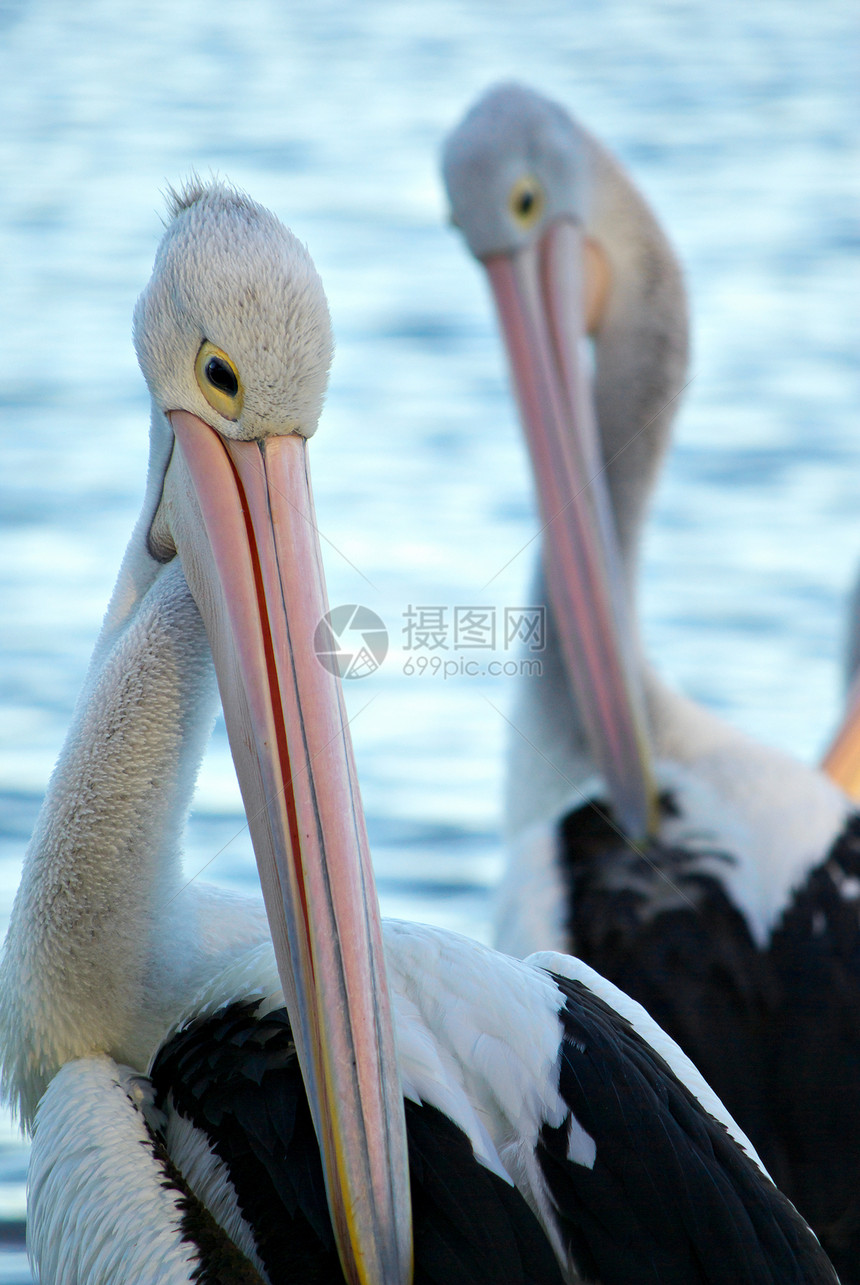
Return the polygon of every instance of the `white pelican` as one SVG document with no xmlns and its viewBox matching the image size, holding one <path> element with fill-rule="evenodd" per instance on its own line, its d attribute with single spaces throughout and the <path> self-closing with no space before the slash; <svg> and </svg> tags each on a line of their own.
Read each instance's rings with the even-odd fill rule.
<svg viewBox="0 0 860 1285">
<path fill-rule="evenodd" d="M 616 160 L 558 105 L 523 87 L 505 84 L 487 91 L 448 138 L 442 162 L 454 220 L 489 276 L 534 467 L 544 550 L 531 600 L 549 606 L 543 674 L 523 681 L 511 720 L 507 799 L 507 868 L 500 896 L 497 944 L 517 955 L 545 946 L 575 951 L 640 1001 L 687 1051 L 759 1147 L 767 1163 L 841 1264 L 860 1261 L 860 1118 L 855 1091 L 860 1060 L 860 825 L 843 793 L 823 774 L 741 734 L 665 685 L 643 655 L 634 613 L 638 542 L 647 503 L 687 370 L 687 315 L 681 269 L 651 210 Z"/>
<path fill-rule="evenodd" d="M 304 450 L 319 412 L 331 347 L 324 296 L 307 254 L 272 216 L 242 196 L 216 184 L 180 195 L 135 316 L 135 341 L 154 404 L 148 488 L 73 725 L 28 851 L 2 964 L 0 1007 L 4 1090 L 34 1131 L 30 1178 L 29 1243 L 43 1285 L 124 1285 L 343 1280 L 380 1284 L 410 1279 L 409 1186 L 414 1210 L 416 1281 L 532 1285 L 575 1281 L 798 1284 L 837 1280 L 810 1230 L 765 1175 L 750 1145 L 691 1063 L 639 1006 L 577 960 L 547 953 L 522 963 L 436 929 L 389 921 L 382 931 L 366 856 L 363 819 L 338 683 L 315 659 L 311 639 L 326 602 Z M 275 948 L 257 907 L 198 885 L 183 887 L 176 844 L 210 715 L 211 645 L 252 830 Z M 401 1169 L 397 1124 L 406 1113 L 410 1178 Z M 393 1011 L 398 1063 L 390 1079 L 388 1011 Z M 389 992 L 374 949 L 383 936 Z"/>
<path fill-rule="evenodd" d="M 326 606 L 304 448 L 321 409 L 332 347 L 326 299 L 308 253 L 275 218 L 227 188 L 192 188 L 175 198 L 152 278 L 134 313 L 136 350 L 152 396 L 150 467 L 143 510 L 127 551 L 75 717 L 28 850 L 0 971 L 0 1025 L 3 1090 L 28 1127 L 47 1085 L 66 1062 L 97 1051 L 140 1071 L 204 982 L 266 936 L 267 919 L 321 1147 L 337 1240 L 349 1279 L 409 1280 L 411 1251 L 405 1127 L 371 871 L 339 705 L 326 707 L 333 682 L 317 662 L 309 639 Z M 182 889 L 177 847 L 214 697 L 208 633 L 268 911 L 197 885 Z M 34 1189 L 36 1255 L 44 1280 L 78 1279 L 74 1268 L 43 1265 L 70 1252 L 63 1238 L 39 1239 L 45 1201 Z M 68 1156 L 54 1154 L 51 1182 L 56 1186 Z"/>
</svg>

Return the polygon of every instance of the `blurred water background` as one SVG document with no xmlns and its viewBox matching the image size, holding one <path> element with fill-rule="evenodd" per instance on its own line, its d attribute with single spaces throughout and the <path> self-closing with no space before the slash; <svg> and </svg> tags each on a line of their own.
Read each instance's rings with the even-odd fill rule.
<svg viewBox="0 0 860 1285">
<path fill-rule="evenodd" d="M 501 862 L 497 831 L 505 725 L 493 705 L 508 707 L 513 679 L 403 674 L 406 609 L 480 605 L 498 610 L 525 601 L 536 527 L 528 473 L 483 281 L 446 221 L 437 157 L 443 135 L 489 82 L 515 76 L 561 99 L 621 155 L 655 206 L 687 266 L 694 328 L 693 373 L 646 537 L 642 599 L 645 640 L 663 672 L 683 689 L 760 738 L 814 760 L 838 712 L 843 602 L 860 549 L 860 435 L 857 424 L 857 13 L 850 0 L 717 6 L 706 0 L 608 0 L 604 5 L 478 0 L 369 1 L 169 0 L 0 0 L 0 354 L 0 541 L 0 917 L 6 922 L 28 834 L 59 747 L 142 491 L 149 407 L 130 341 L 131 306 L 147 278 L 161 227 L 162 190 L 195 169 L 227 176 L 277 212 L 308 243 L 326 284 L 338 340 L 329 400 L 311 458 L 332 603 L 365 603 L 384 618 L 393 648 L 377 674 L 345 684 L 384 910 L 489 936 L 490 892 Z M 188 873 L 251 889 L 256 876 L 222 727 L 217 727 L 186 839 Z M 8 1121 L 0 1139 L 0 1284 L 29 1280 L 22 1247 L 26 1151 Z"/>
</svg>

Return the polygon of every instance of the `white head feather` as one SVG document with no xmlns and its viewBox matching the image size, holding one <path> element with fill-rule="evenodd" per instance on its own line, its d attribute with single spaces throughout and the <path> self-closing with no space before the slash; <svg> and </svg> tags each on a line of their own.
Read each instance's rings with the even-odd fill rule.
<svg viewBox="0 0 860 1285">
<path fill-rule="evenodd" d="M 500 251 L 512 251 L 532 241 L 548 223 L 565 214 L 586 224 L 592 198 L 593 180 L 590 141 L 585 133 L 559 105 L 528 88 L 511 82 L 493 87 L 482 96 L 447 139 L 443 155 L 443 171 L 454 219 L 477 258 Z M 515 182 L 526 175 L 538 179 L 546 197 L 540 221 L 525 230 L 513 217 L 507 197 Z"/>
<path fill-rule="evenodd" d="M 207 187 L 194 184 L 170 198 L 172 218 L 158 248 L 152 278 L 138 300 L 134 316 L 134 337 L 138 358 L 156 407 L 163 412 L 180 408 L 192 412 L 227 436 L 248 440 L 266 435 L 296 433 L 309 437 L 315 432 L 324 398 L 332 352 L 330 319 L 323 287 L 306 247 L 273 215 L 245 195 L 220 182 Z M 235 363 L 244 387 L 243 407 L 237 422 L 221 417 L 204 398 L 194 376 L 194 363 L 204 339 L 222 349 Z"/>
</svg>

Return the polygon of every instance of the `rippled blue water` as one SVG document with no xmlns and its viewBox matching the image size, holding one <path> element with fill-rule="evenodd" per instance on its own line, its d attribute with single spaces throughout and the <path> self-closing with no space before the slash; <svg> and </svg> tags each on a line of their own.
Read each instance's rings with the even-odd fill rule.
<svg viewBox="0 0 860 1285">
<path fill-rule="evenodd" d="M 0 0 L 0 196 L 2 469 L 0 473 L 0 918 L 7 916 L 27 839 L 141 495 L 148 409 L 130 342 L 130 314 L 159 238 L 160 189 L 196 168 L 225 174 L 273 208 L 307 241 L 327 284 L 338 344 L 327 411 L 312 453 L 332 602 L 365 602 L 386 620 L 396 649 L 375 676 L 346 685 L 384 909 L 488 934 L 488 892 L 498 869 L 497 818 L 504 725 L 486 698 L 505 707 L 511 680 L 404 676 L 397 652 L 407 606 L 521 603 L 532 555 L 514 556 L 536 530 L 527 472 L 482 279 L 447 225 L 436 160 L 441 138 L 473 97 L 495 78 L 517 76 L 562 99 L 625 158 L 669 229 L 687 266 L 695 330 L 694 374 L 646 539 L 642 602 L 648 646 L 664 672 L 687 691 L 762 738 L 813 758 L 836 715 L 842 602 L 860 547 L 860 442 L 856 369 L 857 251 L 856 19 L 853 4 L 715 6 L 705 0 L 610 0 L 606 3 L 403 2 L 159 0 L 141 6 L 110 0 Z M 255 878 L 224 737 L 217 730 L 188 837 L 188 871 L 245 887 Z M 20 1244 L 25 1156 L 10 1127 L 0 1138 L 0 1283 L 27 1280 Z"/>
</svg>

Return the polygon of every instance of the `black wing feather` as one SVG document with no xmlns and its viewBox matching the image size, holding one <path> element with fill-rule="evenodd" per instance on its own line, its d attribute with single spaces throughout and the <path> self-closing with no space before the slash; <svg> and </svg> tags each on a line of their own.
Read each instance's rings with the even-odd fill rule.
<svg viewBox="0 0 860 1285">
<path fill-rule="evenodd" d="M 170 1040 L 158 1055 L 151 1074 L 161 1108 L 178 1112 L 206 1135 L 213 1150 L 227 1166 L 243 1215 L 252 1228 L 261 1259 L 273 1280 L 343 1282 L 330 1226 L 319 1153 L 286 1011 L 280 1009 L 259 1018 L 255 1003 L 235 1003 L 214 1017 L 193 1023 Z M 430 1105 L 406 1102 L 417 1285 L 563 1285 L 560 1270 L 542 1228 L 520 1194 L 476 1160 L 468 1139 L 454 1123 Z"/>
<path fill-rule="evenodd" d="M 539 1142 L 539 1160 L 557 1210 L 560 1230 L 584 1278 L 610 1285 L 808 1285 L 833 1285 L 837 1278 L 814 1236 L 786 1198 L 769 1182 L 656 1053 L 619 1014 L 580 983 L 552 975 L 567 1000 L 560 1018 L 564 1029 L 559 1089 L 575 1118 L 597 1143 L 593 1169 L 567 1160 L 569 1119 L 556 1128 L 543 1127 Z"/>
<path fill-rule="evenodd" d="M 717 874 L 702 869 L 703 854 L 711 864 L 733 861 L 729 854 L 671 846 L 653 837 L 636 846 L 625 839 L 606 805 L 587 804 L 566 816 L 560 826 L 560 861 L 569 889 L 570 950 L 644 1006 L 650 1015 L 685 1051 L 750 1138 L 779 1186 L 785 1187 L 789 1178 L 768 1090 L 766 1033 L 777 1008 L 779 988 L 769 959 L 757 948 L 742 913 L 732 904 Z M 666 819 L 679 815 L 673 796 L 665 793 L 660 800 L 661 813 Z"/>
<path fill-rule="evenodd" d="M 860 1020 L 860 815 L 852 815 L 824 862 L 814 869 L 797 892 L 772 937 L 770 954 L 782 991 L 781 1009 L 771 1029 L 771 1062 L 772 1091 L 791 1178 L 787 1190 L 814 1227 L 831 1256 L 844 1285 L 860 1284 Z"/>
</svg>

